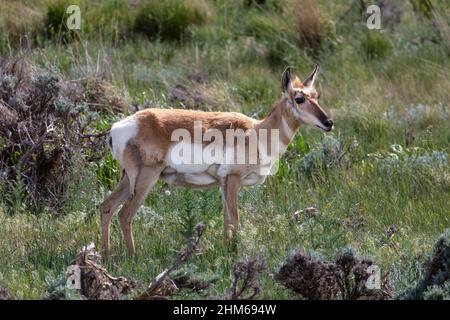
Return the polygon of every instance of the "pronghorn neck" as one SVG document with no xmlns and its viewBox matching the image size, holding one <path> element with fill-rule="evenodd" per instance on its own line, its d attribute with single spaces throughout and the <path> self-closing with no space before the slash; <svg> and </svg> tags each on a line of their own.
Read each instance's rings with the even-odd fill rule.
<svg viewBox="0 0 450 320">
<path fill-rule="evenodd" d="M 266 129 L 269 131 L 273 129 L 279 130 L 280 146 L 288 146 L 294 137 L 297 130 L 300 125 L 300 122 L 294 113 L 296 111 L 294 107 L 288 98 L 284 97 L 282 99 L 275 103 L 270 113 L 260 123 L 257 129 Z"/>
</svg>

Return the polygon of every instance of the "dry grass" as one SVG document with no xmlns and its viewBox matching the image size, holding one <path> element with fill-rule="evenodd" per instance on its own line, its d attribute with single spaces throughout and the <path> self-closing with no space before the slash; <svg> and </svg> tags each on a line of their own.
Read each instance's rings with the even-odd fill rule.
<svg viewBox="0 0 450 320">
<path fill-rule="evenodd" d="M 18 42 L 23 43 L 38 30 L 40 30 L 44 20 L 44 16 L 43 12 L 39 10 L 40 6 L 29 6 L 20 1 L 0 1 L 0 33 L 12 43 Z"/>
<path fill-rule="evenodd" d="M 313 0 L 292 0 L 291 2 L 290 9 L 293 13 L 296 30 L 300 36 L 300 40 L 308 47 L 315 52 L 320 48 L 324 34 L 324 29 L 319 12 L 317 5 Z"/>
</svg>

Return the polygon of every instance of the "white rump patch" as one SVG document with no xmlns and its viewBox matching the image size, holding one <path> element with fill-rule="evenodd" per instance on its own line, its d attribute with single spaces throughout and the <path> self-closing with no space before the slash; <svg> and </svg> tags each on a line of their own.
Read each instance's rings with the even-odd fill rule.
<svg viewBox="0 0 450 320">
<path fill-rule="evenodd" d="M 138 131 L 138 126 L 137 121 L 135 115 L 133 115 L 113 124 L 110 133 L 112 140 L 113 157 L 121 163 L 123 163 L 123 154 L 126 146 L 130 139 L 134 138 Z"/>
</svg>

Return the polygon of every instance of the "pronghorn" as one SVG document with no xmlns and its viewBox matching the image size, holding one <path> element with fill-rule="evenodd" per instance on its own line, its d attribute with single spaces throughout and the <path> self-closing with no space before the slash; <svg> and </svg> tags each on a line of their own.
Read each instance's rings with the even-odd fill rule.
<svg viewBox="0 0 450 320">
<path fill-rule="evenodd" d="M 317 64 L 305 81 L 301 82 L 298 77 L 292 78 L 289 66 L 283 73 L 282 78 L 283 97 L 273 105 L 271 112 L 263 120 L 257 120 L 236 112 L 206 112 L 190 110 L 149 108 L 138 112 L 114 124 L 111 129 L 109 141 L 113 156 L 120 163 L 121 177 L 115 189 L 101 205 L 102 248 L 106 253 L 109 249 L 109 233 L 112 216 L 118 207 L 123 204 L 118 215 L 128 254 L 134 254 L 134 244 L 132 234 L 132 223 L 134 216 L 151 188 L 161 179 L 170 184 L 195 188 L 203 188 L 220 187 L 222 196 L 225 239 L 233 237 L 238 229 L 237 194 L 240 186 L 258 185 L 264 182 L 268 172 L 262 173 L 260 163 L 248 163 L 251 152 L 256 153 L 258 161 L 264 152 L 274 151 L 269 158 L 268 168 L 275 163 L 275 159 L 282 155 L 293 138 L 298 127 L 303 123 L 318 127 L 325 131 L 330 131 L 334 126 L 326 111 L 319 106 L 318 99 L 319 95 L 315 89 L 314 84 L 318 70 Z M 184 132 L 194 133 L 196 123 L 203 135 L 212 130 L 224 136 L 227 129 L 245 129 L 244 147 L 249 147 L 249 130 L 256 132 L 257 148 L 252 151 L 245 150 L 244 162 L 234 163 L 213 162 L 189 164 L 177 162 L 174 157 L 174 149 L 184 142 L 173 138 L 173 132 L 180 129 Z M 259 144 L 264 130 L 269 133 L 270 146 L 264 150 Z M 235 150 L 235 136 L 230 147 Z M 187 142 L 194 150 L 195 142 Z M 278 147 L 273 147 L 272 142 L 276 142 Z M 273 131 L 278 133 L 274 139 Z M 204 141 L 200 141 L 200 145 L 204 145 Z"/>
</svg>

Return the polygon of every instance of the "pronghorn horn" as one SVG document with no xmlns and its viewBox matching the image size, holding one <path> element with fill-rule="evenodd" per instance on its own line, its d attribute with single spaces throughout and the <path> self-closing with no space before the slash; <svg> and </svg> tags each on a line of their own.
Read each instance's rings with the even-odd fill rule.
<svg viewBox="0 0 450 320">
<path fill-rule="evenodd" d="M 283 91 L 287 91 L 288 89 L 288 87 L 291 81 L 291 68 L 289 65 L 284 71 L 282 75 L 282 89 Z"/>
<path fill-rule="evenodd" d="M 309 87 L 313 86 L 316 78 L 317 73 L 319 69 L 319 65 L 317 64 L 316 64 L 313 71 L 311 73 L 303 83 L 305 87 Z"/>
</svg>

